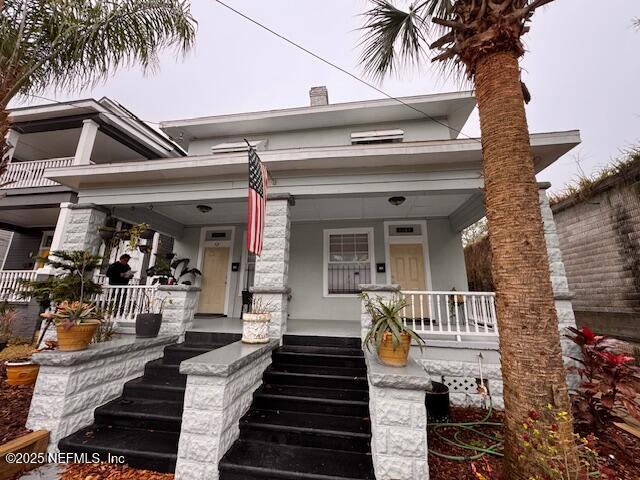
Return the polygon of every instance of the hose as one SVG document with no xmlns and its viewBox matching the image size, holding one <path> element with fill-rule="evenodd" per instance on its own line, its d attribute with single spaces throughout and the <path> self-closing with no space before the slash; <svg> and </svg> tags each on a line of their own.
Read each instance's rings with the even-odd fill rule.
<svg viewBox="0 0 640 480">
<path fill-rule="evenodd" d="M 502 423 L 488 421 L 492 414 L 493 408 L 490 396 L 489 398 L 489 407 L 486 415 L 482 420 L 473 422 L 451 422 L 434 423 L 429 425 L 430 429 L 434 432 L 436 436 L 444 442 L 453 446 L 474 452 L 476 452 L 467 456 L 459 455 L 449 455 L 429 449 L 429 453 L 447 460 L 456 461 L 474 461 L 479 459 L 486 455 L 490 455 L 502 457 L 503 440 L 499 437 L 485 433 L 478 428 L 483 427 L 502 427 Z M 467 443 L 460 439 L 459 435 L 470 431 L 493 442 L 488 446 L 484 447 Z M 456 429 L 452 439 L 444 436 L 438 430 L 443 428 L 452 429 Z"/>
</svg>

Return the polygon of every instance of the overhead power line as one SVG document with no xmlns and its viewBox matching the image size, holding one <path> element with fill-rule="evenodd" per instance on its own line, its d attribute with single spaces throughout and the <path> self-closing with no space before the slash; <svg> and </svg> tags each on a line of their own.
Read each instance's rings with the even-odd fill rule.
<svg viewBox="0 0 640 480">
<path fill-rule="evenodd" d="M 364 85 L 372 89 L 390 99 L 395 101 L 437 123 L 450 129 L 471 140 L 481 143 L 478 139 L 470 136 L 459 130 L 452 127 L 423 111 L 409 104 L 397 97 L 392 96 L 376 86 L 359 77 L 351 72 L 314 52 L 265 25 L 233 7 L 220 0 L 213 0 L 217 3 L 257 26 L 322 62 L 341 72 Z"/>
</svg>

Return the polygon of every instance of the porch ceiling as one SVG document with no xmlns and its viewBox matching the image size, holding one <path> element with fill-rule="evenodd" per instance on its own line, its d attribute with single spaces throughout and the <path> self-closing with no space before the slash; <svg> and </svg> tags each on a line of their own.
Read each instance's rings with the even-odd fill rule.
<svg viewBox="0 0 640 480">
<path fill-rule="evenodd" d="M 51 208 L 16 209 L 0 209 L 0 223 L 5 229 L 13 226 L 21 228 L 27 228 L 50 227 L 56 225 L 60 209 L 56 207 Z"/>
<path fill-rule="evenodd" d="M 400 192 L 390 195 L 313 197 L 296 197 L 296 203 L 291 209 L 291 221 L 339 220 L 346 219 L 417 218 L 447 218 L 473 197 L 474 192 L 467 192 L 440 194 L 424 194 L 410 195 Z M 126 206 L 120 207 L 124 210 L 134 206 L 137 212 L 146 211 L 153 212 L 186 226 L 244 223 L 247 217 L 247 205 L 245 200 L 239 201 L 198 202 Z M 405 196 L 406 200 L 402 205 L 392 206 L 387 199 L 395 195 Z M 213 208 L 209 213 L 201 213 L 196 207 L 201 203 Z"/>
</svg>

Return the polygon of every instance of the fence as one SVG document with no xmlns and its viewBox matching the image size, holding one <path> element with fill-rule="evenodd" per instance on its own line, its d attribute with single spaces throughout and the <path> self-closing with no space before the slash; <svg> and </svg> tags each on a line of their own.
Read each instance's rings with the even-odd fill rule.
<svg viewBox="0 0 640 480">
<path fill-rule="evenodd" d="M 0 301 L 19 302 L 23 302 L 27 303 L 30 301 L 30 297 L 22 297 L 17 293 L 20 289 L 20 280 L 26 280 L 31 281 L 36 279 L 36 270 L 7 270 L 5 271 L 0 271 Z"/>
<path fill-rule="evenodd" d="M 72 165 L 74 157 L 68 157 L 66 158 L 61 158 L 44 160 L 9 163 L 6 171 L 0 178 L 0 184 L 2 189 L 30 188 L 37 187 L 59 186 L 58 183 L 44 177 L 44 172 L 46 169 L 53 168 L 67 167 Z"/>
<path fill-rule="evenodd" d="M 102 294 L 96 295 L 93 300 L 98 308 L 102 309 L 110 313 L 107 318 L 116 323 L 127 322 L 134 322 L 136 315 L 142 311 L 143 305 L 146 301 L 146 297 L 153 303 L 157 290 L 157 286 L 153 285 L 128 285 L 124 286 L 102 285 Z"/>
<path fill-rule="evenodd" d="M 401 291 L 402 296 L 407 300 L 407 305 L 402 312 L 404 323 L 419 334 L 452 335 L 459 336 L 464 335 L 498 336 L 495 308 L 495 292 L 459 292 L 455 291 L 447 292 L 425 291 Z"/>
</svg>

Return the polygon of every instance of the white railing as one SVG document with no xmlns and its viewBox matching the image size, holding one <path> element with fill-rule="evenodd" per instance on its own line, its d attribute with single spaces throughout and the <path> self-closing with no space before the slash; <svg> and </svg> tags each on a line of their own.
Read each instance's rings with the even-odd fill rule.
<svg viewBox="0 0 640 480">
<path fill-rule="evenodd" d="M 108 286 L 108 279 L 105 274 L 96 274 L 93 279 L 94 282 L 102 286 Z M 140 279 L 138 278 L 131 278 L 128 285 L 131 286 L 135 286 L 140 285 Z"/>
<path fill-rule="evenodd" d="M 0 184 L 2 189 L 30 188 L 37 187 L 59 186 L 60 184 L 44 177 L 44 172 L 46 169 L 53 168 L 67 167 L 72 165 L 74 158 L 72 157 L 54 159 L 9 163 L 7 170 L 0 178 Z"/>
<path fill-rule="evenodd" d="M 98 308 L 102 309 L 110 313 L 108 318 L 116 323 L 129 322 L 134 322 L 137 314 L 141 312 L 142 307 L 145 302 L 145 294 L 152 303 L 157 290 L 157 286 L 137 285 L 116 286 L 114 285 L 103 285 L 101 294 L 95 296 L 93 300 Z"/>
<path fill-rule="evenodd" d="M 20 289 L 20 280 L 26 280 L 31 281 L 36 279 L 36 270 L 7 270 L 5 271 L 0 271 L 0 301 L 21 302 L 29 303 L 31 297 L 22 297 L 17 293 Z"/>
<path fill-rule="evenodd" d="M 452 291 L 448 292 L 428 291 L 401 291 L 402 296 L 407 300 L 407 305 L 402 312 L 404 323 L 421 335 L 455 335 L 459 341 L 462 336 L 498 336 L 495 303 L 495 292 L 462 292 Z"/>
</svg>

